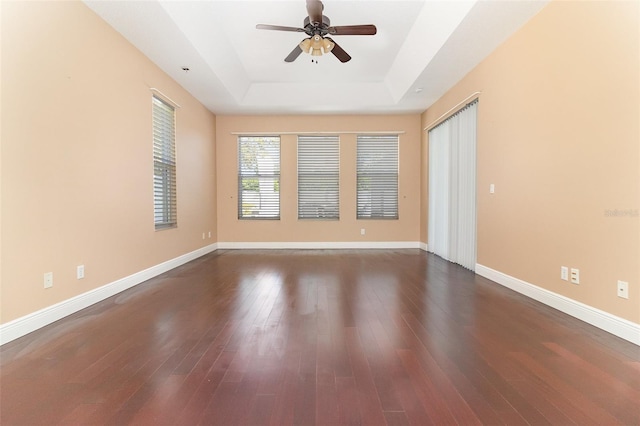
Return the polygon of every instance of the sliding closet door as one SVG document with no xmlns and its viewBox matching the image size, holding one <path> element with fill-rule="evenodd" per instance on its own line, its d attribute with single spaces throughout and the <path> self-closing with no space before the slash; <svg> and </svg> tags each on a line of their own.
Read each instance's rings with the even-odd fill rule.
<svg viewBox="0 0 640 426">
<path fill-rule="evenodd" d="M 445 121 L 429 131 L 429 201 L 428 246 L 429 251 L 471 270 L 475 270 L 476 258 L 476 129 L 477 101 L 476 100 Z"/>
</svg>

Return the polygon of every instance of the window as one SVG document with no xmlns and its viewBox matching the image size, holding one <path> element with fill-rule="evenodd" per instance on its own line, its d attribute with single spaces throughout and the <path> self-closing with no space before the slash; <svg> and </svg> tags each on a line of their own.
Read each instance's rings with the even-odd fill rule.
<svg viewBox="0 0 640 426">
<path fill-rule="evenodd" d="M 358 135 L 357 140 L 357 219 L 398 219 L 398 135 Z"/>
<path fill-rule="evenodd" d="M 240 136 L 238 142 L 238 219 L 280 219 L 280 137 L 262 136 L 256 137 Z"/>
<path fill-rule="evenodd" d="M 339 136 L 298 136 L 298 219 L 339 219 Z"/>
<path fill-rule="evenodd" d="M 156 229 L 170 228 L 177 226 L 176 178 L 175 131 L 175 108 L 158 97 L 153 96 L 152 101 L 153 107 L 152 111 L 153 141 L 154 175 L 153 187 L 154 195 L 154 220 Z"/>
</svg>

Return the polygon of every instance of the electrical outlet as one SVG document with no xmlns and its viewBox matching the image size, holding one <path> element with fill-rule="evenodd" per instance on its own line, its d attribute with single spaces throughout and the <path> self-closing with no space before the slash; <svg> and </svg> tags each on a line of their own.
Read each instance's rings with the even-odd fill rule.
<svg viewBox="0 0 640 426">
<path fill-rule="evenodd" d="M 361 228 L 360 233 L 362 234 L 360 235 L 365 235 L 365 228 Z"/>
<path fill-rule="evenodd" d="M 205 238 L 205 234 L 203 231 L 202 236 L 203 241 Z"/>
<path fill-rule="evenodd" d="M 52 272 L 48 272 L 44 274 L 44 288 L 51 288 L 53 285 L 53 274 Z"/>
<path fill-rule="evenodd" d="M 622 298 L 627 299 L 629 298 L 628 289 L 628 282 L 627 282 L 619 280 L 617 282 L 617 293 L 618 297 Z"/>
<path fill-rule="evenodd" d="M 571 282 L 574 284 L 579 284 L 580 282 L 579 273 L 579 269 L 573 268 L 571 268 Z"/>
<path fill-rule="evenodd" d="M 211 238 L 211 231 L 209 231 L 208 234 L 208 238 Z"/>
<path fill-rule="evenodd" d="M 568 267 L 564 266 L 561 266 L 561 271 L 560 278 L 565 281 L 568 281 L 568 277 L 569 273 Z"/>
<path fill-rule="evenodd" d="M 78 266 L 77 267 L 77 279 L 83 279 L 85 275 L 85 269 L 84 265 L 80 265 Z"/>
</svg>

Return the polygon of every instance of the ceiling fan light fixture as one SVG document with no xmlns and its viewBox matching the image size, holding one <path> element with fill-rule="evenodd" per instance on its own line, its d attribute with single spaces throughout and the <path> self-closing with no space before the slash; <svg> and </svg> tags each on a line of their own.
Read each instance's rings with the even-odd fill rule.
<svg viewBox="0 0 640 426">
<path fill-rule="evenodd" d="M 317 34 L 316 34 L 312 37 L 311 42 L 311 49 L 312 47 L 311 55 L 314 56 L 322 56 L 323 52 L 324 44 L 324 38 Z"/>
<path fill-rule="evenodd" d="M 305 39 L 299 44 L 299 46 L 303 52 L 307 53 L 311 53 L 312 46 L 311 45 L 311 39 L 309 38 Z"/>
<path fill-rule="evenodd" d="M 335 43 L 330 40 L 326 39 L 323 39 L 322 41 L 322 45 L 324 52 L 324 53 L 328 53 L 332 50 L 335 45 Z"/>
</svg>

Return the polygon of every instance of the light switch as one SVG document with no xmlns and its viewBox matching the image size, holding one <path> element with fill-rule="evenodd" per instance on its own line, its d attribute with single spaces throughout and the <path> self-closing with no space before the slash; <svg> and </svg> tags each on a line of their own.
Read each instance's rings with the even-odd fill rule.
<svg viewBox="0 0 640 426">
<path fill-rule="evenodd" d="M 568 281 L 569 277 L 568 279 L 569 274 L 568 267 L 564 266 L 561 266 L 561 272 L 560 276 L 562 280 L 567 281 Z"/>
<path fill-rule="evenodd" d="M 489 192 L 492 194 L 495 193 L 495 186 L 494 184 L 490 184 Z"/>
<path fill-rule="evenodd" d="M 48 272 L 44 274 L 44 288 L 51 288 L 53 285 L 53 272 Z"/>
</svg>

